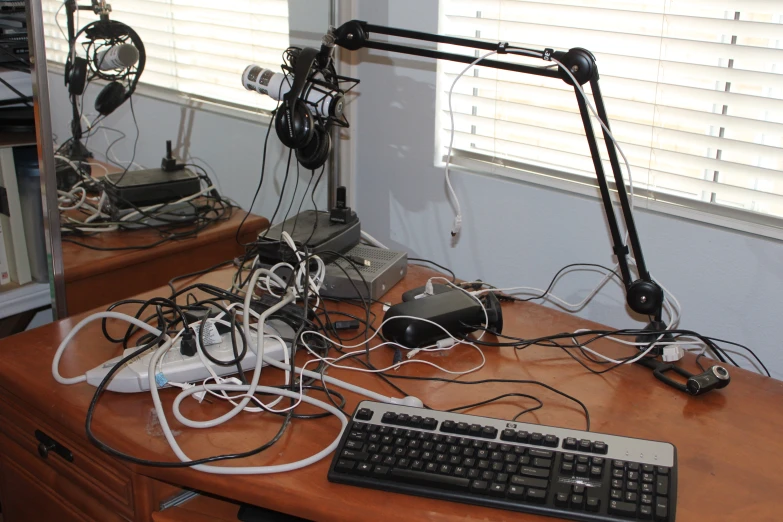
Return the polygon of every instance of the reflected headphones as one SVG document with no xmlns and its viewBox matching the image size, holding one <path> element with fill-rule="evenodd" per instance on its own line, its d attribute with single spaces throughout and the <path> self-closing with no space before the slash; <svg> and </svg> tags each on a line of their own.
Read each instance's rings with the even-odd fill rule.
<svg viewBox="0 0 783 522">
<path fill-rule="evenodd" d="M 75 56 L 75 52 L 69 52 L 65 66 L 65 82 L 71 95 L 78 96 L 83 95 L 88 79 L 88 71 L 91 78 L 98 77 L 110 82 L 100 91 L 95 100 L 95 108 L 98 113 L 104 116 L 108 116 L 126 101 L 134 92 L 140 76 L 144 68 L 146 57 L 143 43 L 138 35 L 132 28 L 121 22 L 110 20 L 100 20 L 89 24 L 79 31 L 74 38 L 74 46 L 76 40 L 82 33 L 86 34 L 89 41 L 87 52 L 97 55 L 97 49 L 94 45 L 96 40 L 104 40 L 108 42 L 100 47 L 107 45 L 117 45 L 129 41 L 138 50 L 139 56 L 134 72 L 125 70 L 118 74 L 114 74 L 110 71 L 102 71 L 95 67 L 95 55 L 87 59 Z M 128 88 L 118 80 L 123 79 L 132 77 Z"/>
<path fill-rule="evenodd" d="M 279 139 L 286 146 L 295 150 L 297 161 L 305 168 L 309 170 L 316 170 L 325 164 L 331 150 L 331 138 L 329 133 L 314 115 L 311 109 L 302 97 L 308 82 L 311 69 L 318 55 L 318 50 L 311 48 L 304 48 L 299 52 L 294 67 L 293 84 L 289 92 L 285 95 L 284 100 L 275 117 L 275 129 Z"/>
</svg>

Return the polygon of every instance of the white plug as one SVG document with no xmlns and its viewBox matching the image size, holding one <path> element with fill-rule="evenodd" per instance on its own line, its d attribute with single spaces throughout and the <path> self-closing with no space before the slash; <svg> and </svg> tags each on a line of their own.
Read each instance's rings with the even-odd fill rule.
<svg viewBox="0 0 783 522">
<path fill-rule="evenodd" d="M 673 362 L 678 361 L 684 357 L 684 351 L 681 346 L 677 345 L 670 345 L 663 348 L 662 359 L 665 362 Z"/>
<path fill-rule="evenodd" d="M 451 236 L 453 237 L 457 236 L 460 232 L 462 227 L 462 216 L 463 215 L 459 214 L 455 217 L 451 232 Z"/>
</svg>

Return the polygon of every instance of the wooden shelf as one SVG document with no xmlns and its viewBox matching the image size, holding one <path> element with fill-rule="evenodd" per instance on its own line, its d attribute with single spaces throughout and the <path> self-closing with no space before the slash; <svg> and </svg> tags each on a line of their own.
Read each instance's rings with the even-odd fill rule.
<svg viewBox="0 0 783 522">
<path fill-rule="evenodd" d="M 51 305 L 51 295 L 50 288 L 48 283 L 36 283 L 32 282 L 21 286 L 15 283 L 10 283 L 0 286 L 0 319 L 18 314 L 26 311 Z"/>
</svg>

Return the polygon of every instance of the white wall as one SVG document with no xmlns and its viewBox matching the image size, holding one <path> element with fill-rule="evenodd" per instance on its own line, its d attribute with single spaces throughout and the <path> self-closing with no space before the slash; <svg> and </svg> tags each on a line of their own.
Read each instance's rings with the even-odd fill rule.
<svg viewBox="0 0 783 522">
<path fill-rule="evenodd" d="M 454 180 L 465 214 L 462 236 L 454 247 L 449 233 L 454 214 L 446 193 L 442 169 L 433 166 L 435 139 L 436 77 L 434 61 L 376 51 L 359 51 L 358 117 L 352 123 L 356 149 L 357 207 L 364 229 L 379 239 L 414 255 L 450 265 L 462 279 L 479 278 L 500 286 L 528 285 L 544 288 L 559 267 L 578 261 L 612 265 L 610 238 L 599 200 L 520 182 L 474 174 L 455 173 Z M 783 353 L 778 332 L 783 291 L 783 243 L 638 209 L 636 216 L 645 256 L 652 274 L 680 300 L 684 311 L 682 326 L 708 335 L 743 343 L 755 350 L 776 377 L 783 380 Z M 438 2 L 363 0 L 358 3 L 358 18 L 371 23 L 437 33 Z M 618 328 L 640 325 L 627 312 L 621 287 L 612 284 L 579 315 Z M 596 273 L 580 273 L 569 276 L 556 287 L 557 294 L 571 302 L 578 301 L 592 289 L 599 277 Z"/>
</svg>

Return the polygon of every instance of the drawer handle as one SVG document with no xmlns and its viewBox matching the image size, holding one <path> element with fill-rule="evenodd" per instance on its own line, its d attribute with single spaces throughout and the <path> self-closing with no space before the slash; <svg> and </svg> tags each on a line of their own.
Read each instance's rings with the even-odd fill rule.
<svg viewBox="0 0 783 522">
<path fill-rule="evenodd" d="M 53 451 L 64 459 L 69 462 L 73 462 L 74 458 L 72 452 L 44 433 L 39 430 L 35 430 L 35 438 L 39 441 L 38 450 L 39 454 L 43 459 L 47 459 L 51 451 Z"/>
</svg>

